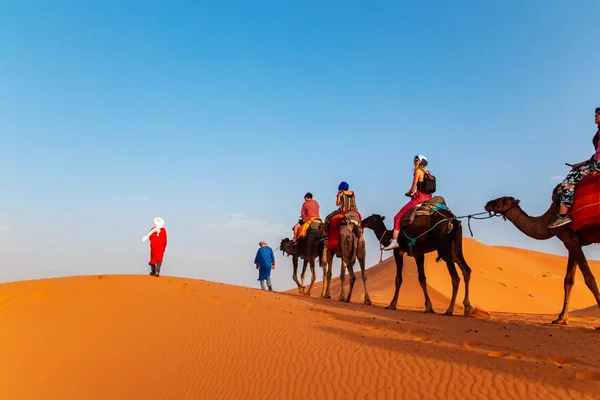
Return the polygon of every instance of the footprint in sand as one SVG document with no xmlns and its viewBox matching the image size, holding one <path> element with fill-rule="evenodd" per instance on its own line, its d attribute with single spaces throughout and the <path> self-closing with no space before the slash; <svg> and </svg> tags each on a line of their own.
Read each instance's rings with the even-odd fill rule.
<svg viewBox="0 0 600 400">
<path fill-rule="evenodd" d="M 430 343 L 435 344 L 440 343 L 440 340 L 435 339 L 427 337 L 415 337 L 414 340 L 418 342 L 426 343 Z"/>
<path fill-rule="evenodd" d="M 589 371 L 584 371 L 582 372 L 577 372 L 575 376 L 578 379 L 589 380 L 600 381 L 600 374 L 599 372 Z"/>
<path fill-rule="evenodd" d="M 518 360 L 522 358 L 520 355 L 506 352 L 498 351 L 495 351 L 487 353 L 487 356 L 495 358 L 502 358 L 507 359 Z"/>
<path fill-rule="evenodd" d="M 573 365 L 577 363 L 577 360 L 573 358 L 564 356 L 557 355 L 553 355 L 553 356 L 548 357 L 548 359 L 557 365 L 562 366 L 569 366 Z"/>
<path fill-rule="evenodd" d="M 464 343 L 465 347 L 469 349 L 480 350 L 486 353 L 487 356 L 494 358 L 499 358 L 517 360 L 524 358 L 522 355 L 512 352 L 508 352 L 495 346 L 494 346 L 477 341 L 468 341 Z"/>
<path fill-rule="evenodd" d="M 0 308 L 2 308 L 7 305 L 13 300 L 12 297 L 8 296 L 5 296 L 0 298 Z"/>
<path fill-rule="evenodd" d="M 43 288 L 29 293 L 28 298 L 34 299 L 38 299 L 42 297 L 49 292 L 47 288 Z"/>
</svg>

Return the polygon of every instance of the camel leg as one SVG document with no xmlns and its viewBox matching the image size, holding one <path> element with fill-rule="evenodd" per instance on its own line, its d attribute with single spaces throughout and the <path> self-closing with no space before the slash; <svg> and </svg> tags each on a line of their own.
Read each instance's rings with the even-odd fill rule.
<svg viewBox="0 0 600 400">
<path fill-rule="evenodd" d="M 307 296 L 310 296 L 313 287 L 316 279 L 315 265 L 315 261 L 314 256 L 309 263 L 311 272 L 311 282 L 309 287 L 306 293 Z"/>
<path fill-rule="evenodd" d="M 293 257 L 292 259 L 293 265 L 293 279 L 295 283 L 296 283 L 298 287 L 299 293 L 304 293 L 304 288 L 300 283 L 298 280 L 297 276 L 298 264 L 298 259 L 297 257 Z"/>
<path fill-rule="evenodd" d="M 444 256 L 444 261 L 446 262 L 448 270 L 451 276 L 452 282 L 452 295 L 451 300 L 449 306 L 447 310 L 443 315 L 449 316 L 453 315 L 456 299 L 460 282 L 460 278 L 457 272 L 454 261 L 452 252 L 451 250 L 447 252 L 446 258 Z"/>
<path fill-rule="evenodd" d="M 349 278 L 350 282 L 349 285 L 349 291 L 347 297 L 345 298 L 345 302 L 349 303 L 351 299 L 351 297 L 353 290 L 354 284 L 356 280 L 356 279 L 354 271 L 354 266 L 348 266 Z"/>
<path fill-rule="evenodd" d="M 471 269 L 464 258 L 462 251 L 462 243 L 454 245 L 455 251 L 455 259 L 461 270 L 465 284 L 465 294 L 463 302 L 464 310 L 464 315 L 471 315 L 473 311 L 473 308 L 470 302 L 469 295 L 470 281 L 471 273 Z"/>
<path fill-rule="evenodd" d="M 327 254 L 324 255 L 326 256 L 322 259 L 324 260 L 321 266 L 322 268 L 322 288 L 321 297 L 325 298 L 326 294 L 327 284 L 327 275 L 328 265 L 327 258 Z"/>
<path fill-rule="evenodd" d="M 569 253 L 566 273 L 564 279 L 564 294 L 563 307 L 561 312 L 556 320 L 552 321 L 553 324 L 566 325 L 568 322 L 568 307 L 570 299 L 571 291 L 574 284 L 574 279 L 575 277 L 577 264 L 575 262 L 575 258 L 570 250 Z"/>
<path fill-rule="evenodd" d="M 333 251 L 328 251 L 327 254 L 327 274 L 326 279 L 323 280 L 326 281 L 326 289 L 324 298 L 330 299 L 331 298 L 330 291 L 330 283 L 332 275 Z"/>
<path fill-rule="evenodd" d="M 575 258 L 580 270 L 584 276 L 584 280 L 586 285 L 594 296 L 600 308 L 600 295 L 595 278 L 589 266 L 586 258 L 581 247 L 577 249 L 573 250 Z"/>
<path fill-rule="evenodd" d="M 424 254 L 415 254 L 414 257 L 417 265 L 418 273 L 418 278 L 424 294 L 425 300 L 425 313 L 435 313 L 428 293 L 426 282 L 426 278 L 424 270 L 424 258 L 425 258 Z"/>
<path fill-rule="evenodd" d="M 364 240 L 360 240 L 358 246 L 358 251 L 357 256 L 359 263 L 361 271 L 361 275 L 364 286 L 364 305 L 372 305 L 368 292 L 367 287 L 367 276 L 365 268 L 366 260 L 366 255 L 365 244 Z"/>
<path fill-rule="evenodd" d="M 305 287 L 305 277 L 307 269 L 307 265 L 308 263 L 306 259 L 303 259 L 303 265 L 301 275 L 301 284 L 304 289 Z"/>
<path fill-rule="evenodd" d="M 385 308 L 388 309 L 395 310 L 396 308 L 399 292 L 402 282 L 403 260 L 403 252 L 397 248 L 393 250 L 396 267 L 395 291 L 394 296 L 390 304 Z"/>
<path fill-rule="evenodd" d="M 339 299 L 341 301 L 345 301 L 345 277 L 347 265 L 342 257 L 341 263 L 340 282 L 341 288 Z"/>
</svg>

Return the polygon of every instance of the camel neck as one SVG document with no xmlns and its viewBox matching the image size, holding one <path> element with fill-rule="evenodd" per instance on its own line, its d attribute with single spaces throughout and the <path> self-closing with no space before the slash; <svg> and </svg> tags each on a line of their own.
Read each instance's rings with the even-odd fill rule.
<svg viewBox="0 0 600 400">
<path fill-rule="evenodd" d="M 556 211 L 554 206 L 552 205 L 543 215 L 535 217 L 531 217 L 518 206 L 512 208 L 505 213 L 505 217 L 512 222 L 514 226 L 527 236 L 539 240 L 545 240 L 553 237 L 554 235 L 548 227 L 548 226 Z"/>
</svg>

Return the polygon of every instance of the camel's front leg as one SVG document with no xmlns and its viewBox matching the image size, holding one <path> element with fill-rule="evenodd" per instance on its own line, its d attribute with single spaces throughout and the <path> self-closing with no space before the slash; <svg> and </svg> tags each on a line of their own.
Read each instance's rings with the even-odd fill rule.
<svg viewBox="0 0 600 400">
<path fill-rule="evenodd" d="M 426 278 L 424 270 L 424 254 L 415 254 L 414 257 L 417 264 L 418 272 L 418 278 L 424 294 L 425 300 L 425 313 L 435 313 L 428 293 L 426 282 Z"/>
<path fill-rule="evenodd" d="M 572 287 L 573 287 L 577 264 L 575 262 L 575 258 L 571 251 L 569 251 L 566 273 L 564 279 L 563 288 L 564 286 L 564 295 L 562 311 L 560 313 L 557 319 L 553 320 L 552 324 L 564 325 L 568 324 L 568 309 Z"/>
<path fill-rule="evenodd" d="M 395 310 L 396 308 L 399 292 L 402 282 L 403 260 L 403 254 L 401 250 L 397 248 L 393 250 L 394 257 L 396 265 L 395 293 L 393 298 L 390 304 L 385 308 Z"/>
</svg>

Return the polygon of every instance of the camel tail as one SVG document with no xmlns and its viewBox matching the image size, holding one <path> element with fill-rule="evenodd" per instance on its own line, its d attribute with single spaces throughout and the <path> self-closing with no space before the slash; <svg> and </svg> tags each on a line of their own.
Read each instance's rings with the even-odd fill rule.
<svg viewBox="0 0 600 400">
<path fill-rule="evenodd" d="M 319 266 L 321 267 L 326 266 L 327 261 L 327 257 L 326 255 L 327 249 L 325 245 L 325 241 L 320 241 L 317 249 Z"/>
</svg>

